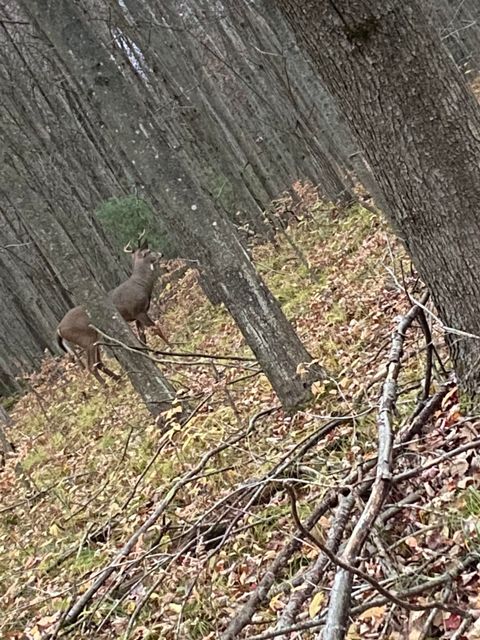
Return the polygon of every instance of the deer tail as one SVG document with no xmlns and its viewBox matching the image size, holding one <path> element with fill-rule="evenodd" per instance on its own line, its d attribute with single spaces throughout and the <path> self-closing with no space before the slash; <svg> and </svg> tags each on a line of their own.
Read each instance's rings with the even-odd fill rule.
<svg viewBox="0 0 480 640">
<path fill-rule="evenodd" d="M 63 337 L 62 337 L 58 331 L 57 330 L 56 339 L 57 343 L 61 350 L 62 349 L 65 353 L 69 353 L 69 351 L 65 344 Z"/>
</svg>

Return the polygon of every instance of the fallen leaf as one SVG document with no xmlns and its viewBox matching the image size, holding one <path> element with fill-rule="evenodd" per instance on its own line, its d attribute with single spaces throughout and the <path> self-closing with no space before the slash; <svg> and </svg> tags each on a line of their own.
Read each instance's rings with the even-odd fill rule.
<svg viewBox="0 0 480 640">
<path fill-rule="evenodd" d="M 325 600 L 325 596 L 324 592 L 320 591 L 321 592 L 316 593 L 312 599 L 309 606 L 309 614 L 312 619 L 319 613 Z"/>
<path fill-rule="evenodd" d="M 376 621 L 380 619 L 384 616 L 386 609 L 386 605 L 381 606 L 372 607 L 361 613 L 358 617 L 359 620 L 374 620 Z"/>
</svg>

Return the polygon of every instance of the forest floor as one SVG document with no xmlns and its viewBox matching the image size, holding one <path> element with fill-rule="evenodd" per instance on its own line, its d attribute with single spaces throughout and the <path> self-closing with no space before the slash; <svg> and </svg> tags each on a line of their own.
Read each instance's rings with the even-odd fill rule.
<svg viewBox="0 0 480 640">
<path fill-rule="evenodd" d="M 335 569 L 331 562 L 302 580 L 320 556 L 316 543 L 296 531 L 297 549 L 280 557 L 296 530 L 295 511 L 303 522 L 334 492 L 312 531 L 322 541 L 337 527 L 347 541 L 369 497 L 358 489 L 343 521 L 334 501 L 342 491 L 362 484 L 375 460 L 381 424 L 379 401 L 387 372 L 394 331 L 413 305 L 404 289 L 418 300 L 423 290 L 401 247 L 378 215 L 357 205 L 343 212 L 298 186 L 297 222 L 287 231 L 297 250 L 280 234 L 277 247 L 261 246 L 254 250 L 255 263 L 309 350 L 331 374 L 327 382 L 314 385 L 314 400 L 301 411 L 289 416 L 281 410 L 268 382 L 255 365 L 239 331 L 223 308 L 208 304 L 190 271 L 154 308 L 176 351 L 197 354 L 189 357 L 158 356 L 164 370 L 197 408 L 182 427 L 175 408 L 165 416 L 167 427 L 162 430 L 153 421 L 125 379 L 102 388 L 65 359 L 47 359 L 41 371 L 28 379 L 29 392 L 9 408 L 15 423 L 9 434 L 17 452 L 0 468 L 0 542 L 0 637 L 19 640 L 48 638 L 218 639 L 232 621 L 254 624 L 225 637 L 266 638 L 276 624 L 316 626 L 276 638 L 311 638 L 324 619 Z M 362 570 L 413 604 L 407 609 L 380 597 L 373 585 L 357 575 L 351 588 L 353 615 L 347 637 L 422 640 L 429 638 L 480 638 L 475 612 L 480 610 L 478 559 L 480 492 L 475 419 L 462 414 L 455 386 L 447 382 L 437 358 L 426 368 L 425 332 L 416 320 L 407 332 L 397 383 L 398 398 L 388 413 L 396 435 L 408 432 L 421 397 L 429 410 L 416 436 L 398 446 L 393 465 L 394 482 L 360 554 Z M 254 601 L 272 562 L 279 568 L 269 588 Z M 441 332 L 428 314 L 440 356 L 446 361 Z M 245 360 L 208 359 L 199 354 L 244 356 Z M 426 374 L 432 371 L 432 381 L 423 397 Z M 169 352 L 157 338 L 152 336 L 153 347 Z M 298 250 L 307 258 L 308 268 L 299 260 Z"/>
</svg>

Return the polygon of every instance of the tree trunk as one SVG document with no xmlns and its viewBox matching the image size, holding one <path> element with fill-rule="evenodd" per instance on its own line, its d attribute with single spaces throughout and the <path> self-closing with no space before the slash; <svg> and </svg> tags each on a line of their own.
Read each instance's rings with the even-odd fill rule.
<svg viewBox="0 0 480 640">
<path fill-rule="evenodd" d="M 259 236 L 267 239 L 270 231 L 259 210 L 260 194 L 250 192 L 237 167 L 245 165 L 231 131 L 231 121 L 224 128 L 220 115 L 228 115 L 217 90 L 212 84 L 199 51 L 193 45 L 191 36 L 179 14 L 177 1 L 160 0 L 162 6 L 154 8 L 154 3 L 146 3 L 142 0 L 126 0 L 121 7 L 116 0 L 110 0 L 113 9 L 111 19 L 122 33 L 141 53 L 144 58 L 144 73 L 149 82 L 142 84 L 143 88 L 149 88 L 149 95 L 154 111 L 161 115 L 157 120 L 158 126 L 171 128 L 172 135 L 185 150 L 192 171 L 212 193 L 216 193 L 217 202 L 228 212 L 230 219 L 237 223 L 235 213 L 241 213 L 241 218 L 245 219 L 244 211 L 248 212 L 247 221 Z M 159 14 L 171 26 L 167 30 L 160 25 Z M 192 86 L 192 75 L 196 79 Z M 268 205 L 264 197 L 263 204 Z"/>
<path fill-rule="evenodd" d="M 0 407 L 0 451 L 2 451 L 5 457 L 9 454 L 13 453 L 14 449 L 6 434 L 5 427 L 11 428 L 13 425 L 13 420 L 1 404 Z"/>
<path fill-rule="evenodd" d="M 79 157 L 71 153 L 64 157 L 62 153 L 63 128 L 57 126 L 55 116 L 68 118 L 46 95 L 44 107 L 35 118 L 36 103 L 27 100 L 23 83 L 31 81 L 35 74 L 26 58 L 21 56 L 21 62 L 26 73 L 15 85 L 15 95 L 23 97 L 18 103 L 3 94 L 0 104 L 0 133 L 5 145 L 2 151 L 4 155 L 0 170 L 0 234 L 5 243 L 0 252 L 2 271 L 0 298 L 5 304 L 0 322 L 6 326 L 0 333 L 0 346 L 2 357 L 2 381 L 23 374 L 37 364 L 45 349 L 52 349 L 57 323 L 72 301 L 91 311 L 93 323 L 104 331 L 132 347 L 141 345 L 109 303 L 105 292 L 121 281 L 124 272 L 116 255 L 93 219 L 90 211 L 88 173 L 78 171 Z M 120 350 L 117 355 L 130 380 L 152 414 L 156 415 L 170 405 L 175 395 L 174 390 L 154 364 L 136 352 Z M 44 119 L 52 118 L 56 126 L 42 127 Z"/>
<path fill-rule="evenodd" d="M 236 69 L 243 78 L 251 77 L 251 86 L 256 87 L 255 95 L 261 95 L 260 107 L 265 110 L 264 120 L 268 119 L 273 130 L 281 130 L 287 146 L 290 139 L 289 155 L 294 162 L 294 170 L 291 174 L 291 181 L 307 177 L 317 185 L 323 198 L 346 205 L 354 201 L 353 184 L 345 169 L 345 164 L 340 170 L 328 148 L 329 141 L 322 126 L 318 132 L 312 133 L 312 120 L 323 120 L 323 115 L 319 109 L 316 113 L 306 103 L 307 93 L 292 95 L 307 66 L 303 64 L 305 56 L 301 52 L 301 60 L 296 55 L 298 47 L 292 52 L 291 44 L 293 37 L 283 17 L 278 11 L 269 11 L 269 21 L 264 20 L 259 2 L 241 3 L 229 0 L 225 2 L 228 19 L 219 21 L 236 45 L 229 48 L 237 51 Z"/>
<path fill-rule="evenodd" d="M 62 0 L 54 3 L 47 0 L 21 0 L 20 4 L 48 41 L 52 43 L 65 69 L 80 85 L 92 108 L 117 145 L 121 146 L 146 195 L 157 210 L 162 212 L 184 257 L 197 261 L 199 268 L 219 294 L 240 328 L 284 406 L 289 408 L 297 405 L 309 398 L 311 382 L 324 374 L 319 366 L 312 366 L 304 378 L 299 371 L 300 365 L 311 362 L 311 358 L 282 312 L 277 302 L 257 274 L 247 253 L 236 235 L 233 227 L 206 197 L 201 188 L 185 169 L 183 164 L 169 146 L 162 133 L 155 124 L 145 102 L 141 99 L 143 79 L 136 76 L 128 80 L 116 64 L 104 43 L 91 29 L 86 18 L 73 3 Z"/>
<path fill-rule="evenodd" d="M 480 113 L 478 103 L 422 11 L 422 5 L 416 0 L 406 0 L 401 3 L 390 0 L 340 0 L 334 3 L 306 0 L 276 0 L 294 29 L 301 45 L 307 50 L 329 90 L 334 95 L 360 142 L 387 206 L 385 213 L 403 240 L 421 276 L 430 289 L 441 319 L 446 326 L 469 334 L 480 335 L 480 268 L 478 204 L 480 200 Z M 478 393 L 480 380 L 480 340 L 449 332 L 448 339 L 456 371 L 469 394 Z"/>
</svg>

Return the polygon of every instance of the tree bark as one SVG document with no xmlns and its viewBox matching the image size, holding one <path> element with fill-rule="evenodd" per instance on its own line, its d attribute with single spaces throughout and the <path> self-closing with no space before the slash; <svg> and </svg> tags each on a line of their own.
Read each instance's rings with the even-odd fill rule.
<svg viewBox="0 0 480 640">
<path fill-rule="evenodd" d="M 322 368 L 313 365 L 304 378 L 299 371 L 300 365 L 311 362 L 311 358 L 282 312 L 277 302 L 257 274 L 247 253 L 236 235 L 233 227 L 206 197 L 201 187 L 186 170 L 184 164 L 171 149 L 162 133 L 155 124 L 142 97 L 142 79 L 137 76 L 128 80 L 113 60 L 106 46 L 90 27 L 85 17 L 74 4 L 65 0 L 21 0 L 20 4 L 40 31 L 54 47 L 65 69 L 80 85 L 92 108 L 117 145 L 121 146 L 146 195 L 156 210 L 162 211 L 176 242 L 186 258 L 197 261 L 198 267 L 216 289 L 237 323 L 284 406 L 290 409 L 311 397 L 310 384 L 323 374 Z"/>
<path fill-rule="evenodd" d="M 64 154 L 64 146 L 71 133 L 72 117 L 56 90 L 50 95 L 45 91 L 44 77 L 37 81 L 37 74 L 50 74 L 54 65 L 36 59 L 27 48 L 20 50 L 17 43 L 7 37 L 5 54 L 0 63 L 0 77 L 9 79 L 12 69 L 22 71 L 14 83 L 5 82 L 6 91 L 0 96 L 0 134 L 4 144 L 0 169 L 0 264 L 1 268 L 0 297 L 5 305 L 1 310 L 0 343 L 2 385 L 13 387 L 12 378 L 22 375 L 39 363 L 45 349 L 58 350 L 54 345 L 56 325 L 67 309 L 74 304 L 82 304 L 91 314 L 93 323 L 102 330 L 132 347 L 142 346 L 108 301 L 106 293 L 125 278 L 125 270 L 92 215 L 92 202 L 109 183 L 108 179 L 91 184 L 90 173 L 93 163 L 88 162 L 90 143 L 76 131 L 76 143 Z M 175 396 L 175 391 L 154 364 L 137 352 L 118 350 L 117 354 L 130 380 L 152 414 L 156 415 L 168 407 Z"/>
<path fill-rule="evenodd" d="M 469 334 L 480 335 L 480 267 L 478 203 L 480 199 L 480 114 L 478 104 L 423 12 L 422 4 L 415 0 L 338 0 L 334 2 L 276 0 L 295 32 L 299 42 L 308 52 L 325 84 L 337 100 L 360 143 L 383 196 L 387 209 L 385 213 L 404 242 L 421 276 L 430 289 L 441 319 L 445 325 Z M 449 332 L 447 336 L 455 368 L 466 390 L 471 394 L 478 393 L 480 380 L 480 340 Z"/>
</svg>

